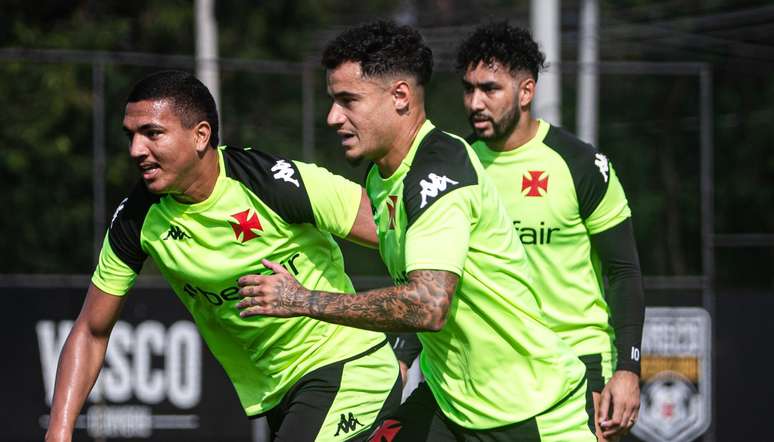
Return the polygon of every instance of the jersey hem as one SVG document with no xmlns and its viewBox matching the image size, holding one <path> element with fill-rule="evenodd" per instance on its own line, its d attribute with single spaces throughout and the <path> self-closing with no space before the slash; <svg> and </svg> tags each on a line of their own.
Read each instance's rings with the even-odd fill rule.
<svg viewBox="0 0 774 442">
<path fill-rule="evenodd" d="M 126 296 L 128 293 L 130 288 L 122 293 L 114 293 L 117 292 L 121 292 L 121 290 L 115 290 L 112 288 L 108 289 L 104 286 L 102 281 L 97 281 L 93 276 L 90 281 L 94 286 L 105 293 L 113 296 L 122 297 Z"/>
<path fill-rule="evenodd" d="M 611 229 L 617 226 L 628 219 L 632 217 L 630 213 L 628 214 L 622 214 L 615 217 L 608 221 L 601 224 L 597 226 L 589 226 L 587 223 L 587 227 L 589 235 L 595 235 Z"/>
<path fill-rule="evenodd" d="M 460 277 L 462 276 L 462 269 L 455 265 L 443 263 L 443 264 L 424 262 L 418 262 L 413 264 L 406 266 L 406 273 L 413 271 L 419 270 L 438 271 L 445 271 L 453 273 Z"/>
</svg>

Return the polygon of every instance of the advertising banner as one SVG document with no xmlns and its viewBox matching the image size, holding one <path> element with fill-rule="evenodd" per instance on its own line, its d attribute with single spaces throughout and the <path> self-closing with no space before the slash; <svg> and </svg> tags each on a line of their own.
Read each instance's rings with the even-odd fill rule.
<svg viewBox="0 0 774 442">
<path fill-rule="evenodd" d="M 252 439 L 252 423 L 246 417 L 240 405 L 235 391 L 222 368 L 210 353 L 185 309 L 171 290 L 134 288 L 130 294 L 120 318 L 113 328 L 103 368 L 77 420 L 74 440 L 118 440 L 243 441 Z M 5 408 L 0 439 L 11 441 L 42 440 L 47 428 L 59 354 L 83 302 L 86 289 L 17 289 L 1 289 L 3 299 L 15 299 L 13 312 L 7 313 L 2 329 L 7 350 L 1 367 Z"/>
<path fill-rule="evenodd" d="M 696 307 L 651 307 L 646 309 L 642 346 L 641 405 L 638 421 L 631 432 L 642 440 L 650 442 L 678 442 L 694 440 L 707 430 L 711 421 L 711 330 L 710 317 L 704 309 Z"/>
</svg>

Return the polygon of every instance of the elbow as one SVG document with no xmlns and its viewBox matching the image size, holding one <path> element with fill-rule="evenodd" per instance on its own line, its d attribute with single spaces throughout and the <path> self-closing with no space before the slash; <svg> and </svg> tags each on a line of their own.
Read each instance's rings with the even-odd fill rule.
<svg viewBox="0 0 774 442">
<path fill-rule="evenodd" d="M 436 309 L 435 310 L 426 323 L 423 331 L 428 332 L 438 332 L 442 330 L 446 323 L 448 318 L 448 304 L 443 306 Z"/>
</svg>

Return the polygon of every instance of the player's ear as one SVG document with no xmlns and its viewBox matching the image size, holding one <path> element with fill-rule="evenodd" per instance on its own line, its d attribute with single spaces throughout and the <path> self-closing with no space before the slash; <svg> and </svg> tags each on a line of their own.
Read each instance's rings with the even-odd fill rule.
<svg viewBox="0 0 774 442">
<path fill-rule="evenodd" d="M 535 80 L 530 76 L 526 76 L 518 80 L 518 90 L 517 94 L 519 106 L 523 108 L 529 107 L 534 97 L 536 84 Z"/>
<path fill-rule="evenodd" d="M 201 155 L 203 155 L 209 147 L 212 129 L 208 121 L 201 121 L 197 123 L 193 129 L 194 140 L 197 152 Z"/>
<path fill-rule="evenodd" d="M 406 114 L 409 110 L 410 98 L 412 93 L 412 89 L 406 80 L 396 80 L 391 86 L 390 91 L 396 111 L 401 115 Z"/>
</svg>

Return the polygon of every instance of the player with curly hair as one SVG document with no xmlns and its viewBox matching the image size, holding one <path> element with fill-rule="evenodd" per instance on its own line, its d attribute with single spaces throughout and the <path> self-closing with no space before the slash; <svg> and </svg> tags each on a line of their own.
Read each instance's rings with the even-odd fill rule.
<svg viewBox="0 0 774 442">
<path fill-rule="evenodd" d="M 587 367 L 587 378 L 591 394 L 587 399 L 587 409 L 595 418 L 594 427 L 599 439 L 614 438 L 626 432 L 635 422 L 639 405 L 639 356 L 644 311 L 641 278 L 629 207 L 616 173 L 606 156 L 568 132 L 532 116 L 531 107 L 540 70 L 545 67 L 545 58 L 527 30 L 501 22 L 482 25 L 466 38 L 458 50 L 457 65 L 464 89 L 464 103 L 474 134 L 469 141 L 504 201 L 515 230 L 525 247 L 549 326 L 568 342 Z M 607 276 L 610 288 L 604 291 L 603 274 Z"/>
<path fill-rule="evenodd" d="M 426 381 L 370 437 L 374 441 L 593 441 L 585 408 L 586 385 L 583 366 L 566 343 L 544 323 L 524 251 L 494 187 L 466 140 L 438 129 L 425 117 L 424 94 L 432 72 L 432 54 L 416 30 L 389 22 L 374 22 L 344 31 L 325 48 L 322 62 L 327 71 L 327 84 L 332 103 L 326 122 L 338 133 L 346 158 L 372 160 L 365 186 L 372 201 L 381 255 L 396 285 L 347 295 L 303 288 L 283 267 L 266 262 L 277 274 L 269 276 L 256 275 L 240 278 L 243 316 L 304 316 L 365 329 L 395 332 L 417 331 L 424 346 L 419 362 Z"/>
</svg>

